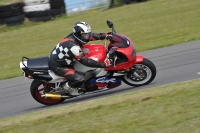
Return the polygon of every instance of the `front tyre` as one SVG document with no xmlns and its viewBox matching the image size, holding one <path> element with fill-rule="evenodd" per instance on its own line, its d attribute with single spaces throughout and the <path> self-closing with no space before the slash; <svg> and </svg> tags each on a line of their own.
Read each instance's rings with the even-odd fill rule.
<svg viewBox="0 0 200 133">
<path fill-rule="evenodd" d="M 53 105 L 61 103 L 66 99 L 46 99 L 43 97 L 42 96 L 44 93 L 45 89 L 44 85 L 47 86 L 52 87 L 55 85 L 52 83 L 48 83 L 37 80 L 33 80 L 33 82 L 31 84 L 30 91 L 33 98 L 38 102 L 45 105 Z"/>
<path fill-rule="evenodd" d="M 148 83 L 152 82 L 156 75 L 156 68 L 154 64 L 149 60 L 145 58 L 144 58 L 142 62 L 138 64 L 134 64 L 131 69 L 131 71 L 124 75 L 123 79 L 122 79 L 124 83 L 125 83 L 131 86 L 140 86 L 150 84 Z"/>
</svg>

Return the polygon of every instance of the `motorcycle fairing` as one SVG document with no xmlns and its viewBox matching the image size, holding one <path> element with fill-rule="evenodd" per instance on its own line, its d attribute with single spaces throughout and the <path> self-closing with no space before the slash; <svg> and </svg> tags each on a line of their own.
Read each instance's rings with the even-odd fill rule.
<svg viewBox="0 0 200 133">
<path fill-rule="evenodd" d="M 112 40 L 108 46 L 108 49 L 111 49 L 113 47 L 118 47 L 116 51 L 117 58 L 120 58 L 120 57 L 125 59 L 124 62 L 118 62 L 118 60 L 116 60 L 116 65 L 114 66 L 112 66 L 104 69 L 107 71 L 114 70 L 123 70 L 130 69 L 134 64 L 141 63 L 143 60 L 143 56 L 137 55 L 136 57 L 136 51 L 133 43 L 132 42 L 127 36 L 123 35 L 113 34 L 114 40 L 113 42 Z M 123 59 L 119 59 L 121 60 Z M 124 57 L 121 57 L 122 56 Z"/>
<path fill-rule="evenodd" d="M 74 63 L 74 68 L 76 71 L 84 74 L 88 71 L 97 69 L 98 68 L 89 67 L 84 65 L 77 61 Z"/>
<path fill-rule="evenodd" d="M 106 49 L 103 45 L 99 44 L 87 44 L 85 45 L 84 45 L 82 49 L 83 53 L 86 57 L 94 60 L 100 62 L 104 62 L 104 61 L 106 57 Z"/>
<path fill-rule="evenodd" d="M 139 55 L 137 55 L 136 58 L 133 59 L 133 60 L 123 63 L 115 65 L 117 66 L 112 66 L 104 69 L 107 71 L 114 70 L 124 70 L 129 69 L 135 64 L 141 63 L 143 60 L 143 56 Z"/>
<path fill-rule="evenodd" d="M 96 87 L 97 85 L 99 89 L 106 87 L 109 88 L 113 88 L 118 86 L 121 85 L 121 81 L 122 82 L 120 78 L 118 77 L 95 77 L 91 79 L 90 82 L 91 83 L 96 85 Z"/>
</svg>

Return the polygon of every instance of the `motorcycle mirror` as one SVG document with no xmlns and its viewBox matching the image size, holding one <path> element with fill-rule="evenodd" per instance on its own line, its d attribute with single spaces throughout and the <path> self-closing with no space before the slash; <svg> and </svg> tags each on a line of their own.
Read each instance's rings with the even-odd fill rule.
<svg viewBox="0 0 200 133">
<path fill-rule="evenodd" d="M 112 32 L 115 33 L 116 33 L 114 26 L 114 25 L 111 21 L 107 20 L 107 26 L 108 24 L 109 28 L 112 28 Z"/>
<path fill-rule="evenodd" d="M 107 20 L 107 24 L 109 28 L 112 28 L 113 27 L 113 23 L 111 21 Z"/>
</svg>

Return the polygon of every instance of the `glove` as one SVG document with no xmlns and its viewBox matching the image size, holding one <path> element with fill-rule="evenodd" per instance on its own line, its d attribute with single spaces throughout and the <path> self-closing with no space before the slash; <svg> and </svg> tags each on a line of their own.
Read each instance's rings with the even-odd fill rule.
<svg viewBox="0 0 200 133">
<path fill-rule="evenodd" d="M 113 39 L 113 36 L 111 34 L 107 34 L 105 38 L 106 39 L 110 41 L 114 40 Z"/>
<path fill-rule="evenodd" d="M 104 61 L 105 68 L 106 67 L 108 67 L 112 65 L 111 61 L 112 62 L 110 59 L 106 58 Z"/>
</svg>

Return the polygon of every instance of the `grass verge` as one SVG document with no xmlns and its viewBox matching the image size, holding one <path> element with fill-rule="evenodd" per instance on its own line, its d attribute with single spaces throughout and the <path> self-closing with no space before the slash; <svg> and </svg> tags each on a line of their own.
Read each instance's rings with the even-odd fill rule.
<svg viewBox="0 0 200 133">
<path fill-rule="evenodd" d="M 19 2 L 23 2 L 23 0 L 0 0 L 0 6 L 3 5 L 5 5 Z"/>
<path fill-rule="evenodd" d="M 95 11 L 95 10 L 79 14 L 74 16 L 61 18 L 51 21 L 45 23 L 35 24 L 27 24 L 17 27 L 12 28 L 4 27 L 0 27 L 0 61 L 1 59 L 0 66 L 1 66 L 0 73 L 1 73 L 0 80 L 13 77 L 22 76 L 22 73 L 19 68 L 19 64 L 22 56 L 34 57 L 43 56 L 48 56 L 56 44 L 65 36 L 72 31 L 72 28 L 75 22 L 82 20 L 88 22 L 92 26 L 93 32 L 109 32 L 110 30 L 105 23 L 107 19 L 111 20 L 115 25 L 117 33 L 124 34 L 128 36 L 135 44 L 137 51 L 141 51 L 163 47 L 185 42 L 196 40 L 200 40 L 200 28 L 199 24 L 200 20 L 199 14 L 200 10 L 200 0 L 194 0 L 190 1 L 186 0 L 176 0 L 172 1 L 166 0 L 153 0 L 151 1 L 145 2 L 138 4 L 127 5 L 108 10 L 102 11 Z M 100 40 L 96 43 L 102 43 Z"/>
<path fill-rule="evenodd" d="M 19 133 L 23 132 L 36 133 L 46 133 L 44 132 L 53 133 L 67 133 L 65 132 L 74 133 L 143 133 L 190 133 L 188 132 L 196 133 L 200 133 L 200 107 L 199 103 L 200 99 L 200 78 L 195 80 L 163 86 L 134 92 L 117 95 L 101 99 L 84 102 L 66 106 L 37 112 L 30 114 L 4 119 L 0 121 L 0 132 L 4 133 Z"/>
</svg>

